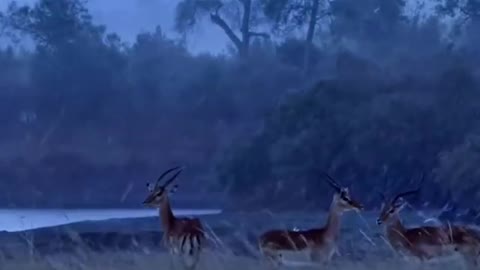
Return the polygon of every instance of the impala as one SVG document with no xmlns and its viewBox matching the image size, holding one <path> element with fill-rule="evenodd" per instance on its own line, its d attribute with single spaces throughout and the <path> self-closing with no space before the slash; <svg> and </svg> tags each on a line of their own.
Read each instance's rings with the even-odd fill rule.
<svg viewBox="0 0 480 270">
<path fill-rule="evenodd" d="M 154 185 L 147 183 L 149 194 L 142 204 L 159 209 L 159 215 L 164 232 L 163 237 L 163 243 L 169 251 L 171 255 L 177 257 L 187 269 L 194 269 L 199 261 L 199 257 L 205 237 L 202 224 L 198 218 L 181 218 L 174 216 L 170 205 L 169 194 L 175 192 L 177 185 L 170 186 L 173 182 L 182 171 L 182 167 L 175 167 L 166 171 L 159 177 Z M 160 182 L 165 176 L 175 170 L 177 172 L 161 185 Z"/>
<path fill-rule="evenodd" d="M 477 231 L 470 227 L 457 225 L 431 226 L 423 226 L 410 228 L 406 228 L 403 224 L 400 218 L 399 213 L 407 204 L 403 197 L 419 193 L 420 188 L 397 194 L 394 198 L 387 202 L 382 194 L 384 201 L 380 214 L 377 220 L 378 225 L 384 224 L 384 233 L 388 242 L 396 252 L 408 258 L 415 258 L 423 262 L 444 257 L 449 257 L 456 254 L 461 255 L 468 266 L 478 267 L 478 258 L 480 249 L 480 235 Z"/>
<path fill-rule="evenodd" d="M 259 244 L 260 250 L 264 257 L 274 266 L 279 266 L 286 263 L 289 257 L 306 257 L 307 261 L 324 264 L 329 261 L 337 250 L 337 242 L 339 235 L 341 225 L 340 221 L 343 213 L 350 210 L 354 210 L 358 211 L 363 209 L 362 205 L 351 198 L 348 188 L 341 187 L 332 177 L 325 173 L 324 174 L 328 183 L 335 191 L 331 204 L 327 220 L 325 226 L 302 231 L 276 230 L 267 231 L 259 237 Z"/>
</svg>

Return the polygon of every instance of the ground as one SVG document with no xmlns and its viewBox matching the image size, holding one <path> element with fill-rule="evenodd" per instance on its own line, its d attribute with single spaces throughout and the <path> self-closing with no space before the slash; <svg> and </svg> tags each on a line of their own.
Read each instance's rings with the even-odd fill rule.
<svg viewBox="0 0 480 270">
<path fill-rule="evenodd" d="M 184 270 L 179 268 L 172 269 L 170 258 L 164 249 L 159 247 L 161 235 L 157 218 L 148 219 L 128 220 L 71 225 L 62 229 L 37 230 L 33 233 L 4 233 L 0 235 L 0 270 L 135 270 Z M 218 216 L 202 217 L 209 233 L 215 241 L 211 241 L 207 250 L 203 253 L 197 270 L 270 270 L 264 261 L 260 259 L 256 243 L 258 235 L 268 229 L 277 228 L 310 228 L 323 225 L 326 217 L 324 212 L 312 213 L 277 213 L 270 216 L 262 213 L 225 213 Z M 343 270 L 376 270 L 463 269 L 461 261 L 454 258 L 430 264 L 419 265 L 415 262 L 409 262 L 395 255 L 382 237 L 381 228 L 374 223 L 378 213 L 374 211 L 360 214 L 347 214 L 343 219 L 339 245 L 339 255 L 335 256 L 328 269 Z M 423 218 L 419 219 L 415 213 L 405 211 L 404 217 L 408 226 L 423 223 Z M 318 266 L 286 267 L 281 269 L 325 269 Z"/>
<path fill-rule="evenodd" d="M 166 270 L 170 269 L 170 262 L 167 253 L 159 253 L 145 254 L 125 252 L 91 253 L 87 252 L 82 254 L 60 254 L 38 258 L 33 257 L 15 260 L 8 260 L 1 263 L 1 270 L 78 270 L 125 270 L 129 269 L 136 270 L 140 270 L 159 269 Z M 390 270 L 431 269 L 439 269 L 439 263 L 421 266 L 415 263 L 410 262 L 406 262 L 398 258 L 389 259 L 377 258 L 372 257 L 361 261 L 345 260 L 338 258 L 326 269 L 347 270 L 382 270 L 386 269 Z M 269 268 L 257 259 L 243 256 L 223 255 L 214 255 L 210 253 L 204 256 L 197 269 L 200 270 L 218 270 L 222 269 L 235 270 L 256 270 L 267 269 Z M 462 269 L 461 263 L 452 260 L 451 262 L 443 263 L 441 269 Z M 322 269 L 319 267 L 285 267 L 281 269 Z"/>
</svg>

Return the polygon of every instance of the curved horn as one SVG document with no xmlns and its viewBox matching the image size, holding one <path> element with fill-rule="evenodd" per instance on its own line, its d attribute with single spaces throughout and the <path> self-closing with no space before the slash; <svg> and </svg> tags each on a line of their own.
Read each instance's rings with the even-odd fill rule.
<svg viewBox="0 0 480 270">
<path fill-rule="evenodd" d="M 328 178 L 326 178 L 327 182 L 328 183 L 329 183 L 331 187 L 332 187 L 338 192 L 342 191 L 340 186 L 330 175 L 325 172 L 322 173 Z"/>
<path fill-rule="evenodd" d="M 417 189 L 404 192 L 397 194 L 394 198 L 391 203 L 394 204 L 398 201 L 397 200 L 401 198 L 406 196 L 411 195 L 417 194 L 420 190 L 420 187 L 418 188 Z"/>
<path fill-rule="evenodd" d="M 418 193 L 420 190 L 423 184 L 425 177 L 425 175 L 422 171 L 420 182 L 417 188 L 414 190 L 407 191 L 399 194 L 395 196 L 393 200 L 392 199 L 392 204 L 394 204 L 399 198 L 404 197 L 409 195 L 413 195 Z"/>
<path fill-rule="evenodd" d="M 176 166 L 176 167 L 171 168 L 166 171 L 160 175 L 157 179 L 156 184 L 155 182 L 155 187 L 158 187 L 158 185 L 161 179 L 165 177 L 166 175 L 175 170 L 180 169 L 184 169 L 180 166 Z"/>
<path fill-rule="evenodd" d="M 183 170 L 183 167 L 180 167 L 180 168 L 171 178 L 167 180 L 163 186 L 166 187 L 174 181 L 177 177 Z"/>
</svg>

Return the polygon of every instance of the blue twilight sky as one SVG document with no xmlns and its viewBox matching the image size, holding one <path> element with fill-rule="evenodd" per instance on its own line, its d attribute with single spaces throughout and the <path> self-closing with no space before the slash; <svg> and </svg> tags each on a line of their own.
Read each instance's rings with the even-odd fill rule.
<svg viewBox="0 0 480 270">
<path fill-rule="evenodd" d="M 124 41 L 131 43 L 139 32 L 146 31 L 153 31 L 158 24 L 169 35 L 175 35 L 173 28 L 174 23 L 175 7 L 180 0 L 88 0 L 88 7 L 94 19 L 97 23 L 104 24 L 110 32 L 114 32 L 120 35 Z M 196 28 L 194 32 L 190 34 L 188 39 L 189 49 L 194 53 L 208 52 L 213 53 L 219 53 L 225 51 L 228 40 L 219 28 L 209 23 L 204 23 Z M 435 0 L 407 0 L 407 13 L 415 13 L 418 2 L 423 3 L 422 13 L 427 14 L 431 11 L 435 4 Z M 4 10 L 12 0 L 0 0 L 0 10 Z M 15 0 L 21 4 L 31 4 L 39 0 Z"/>
<path fill-rule="evenodd" d="M 173 26 L 175 6 L 179 0 L 89 0 L 88 7 L 95 21 L 106 26 L 110 32 L 115 32 L 121 36 L 123 40 L 130 42 L 134 41 L 136 34 L 143 31 L 153 31 L 157 25 L 160 25 L 164 31 L 170 35 L 174 35 Z M 218 28 L 205 25 L 196 29 L 195 33 L 189 36 L 189 47 L 194 53 L 206 52 L 217 53 L 225 50 L 227 40 Z M 0 10 L 4 10 L 7 7 L 10 0 L 0 0 Z M 37 0 L 15 0 L 21 4 L 32 4 Z"/>
</svg>

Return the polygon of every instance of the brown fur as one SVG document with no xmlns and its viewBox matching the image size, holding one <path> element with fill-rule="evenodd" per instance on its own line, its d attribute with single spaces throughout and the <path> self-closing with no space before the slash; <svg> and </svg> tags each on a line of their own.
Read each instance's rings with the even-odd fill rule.
<svg viewBox="0 0 480 270">
<path fill-rule="evenodd" d="M 277 230 L 271 230 L 266 232 L 259 237 L 259 247 L 265 257 L 275 264 L 281 264 L 280 260 L 282 256 L 282 252 L 289 251 L 308 251 L 310 260 L 324 262 L 329 261 L 331 257 L 336 249 L 336 244 L 340 229 L 340 220 L 343 212 L 351 210 L 359 210 L 363 208 L 359 203 L 351 199 L 347 189 L 342 189 L 341 193 L 335 193 L 331 205 L 328 218 L 325 226 L 321 228 L 317 228 L 301 231 Z"/>
<path fill-rule="evenodd" d="M 433 226 L 426 226 L 411 228 L 406 228 L 400 220 L 399 213 L 403 207 L 404 203 L 399 204 L 391 203 L 383 207 L 377 222 L 380 224 L 385 223 L 385 236 L 391 246 L 398 252 L 407 255 L 415 257 L 423 261 L 441 257 L 448 256 L 459 253 L 472 264 L 477 265 L 478 253 L 480 246 L 480 238 L 478 232 L 472 228 L 464 226 L 453 225 Z"/>
<path fill-rule="evenodd" d="M 178 218 L 172 215 L 166 221 L 166 217 L 162 217 L 162 213 L 171 212 L 169 207 L 164 206 L 159 210 L 161 211 L 160 215 L 163 223 L 168 223 L 169 225 L 164 227 L 164 243 L 168 249 L 169 249 L 173 252 L 180 253 L 187 253 L 191 255 L 201 250 L 203 242 L 205 238 L 203 226 L 198 218 Z M 163 204 L 165 205 L 169 203 L 168 202 Z"/>
<path fill-rule="evenodd" d="M 175 217 L 172 211 L 167 192 L 166 187 L 160 186 L 152 190 L 145 200 L 144 203 L 145 205 L 159 209 L 159 215 L 162 225 L 164 231 L 163 242 L 166 247 L 172 255 L 179 255 L 182 259 L 184 266 L 188 269 L 194 269 L 198 262 L 200 253 L 204 244 L 205 236 L 203 226 L 201 222 L 198 218 L 179 218 Z"/>
<path fill-rule="evenodd" d="M 276 250 L 302 250 L 312 246 L 320 244 L 323 240 L 326 232 L 325 227 L 320 229 L 314 229 L 302 231 L 275 230 L 264 233 L 259 240 L 260 246 L 265 247 Z"/>
</svg>

